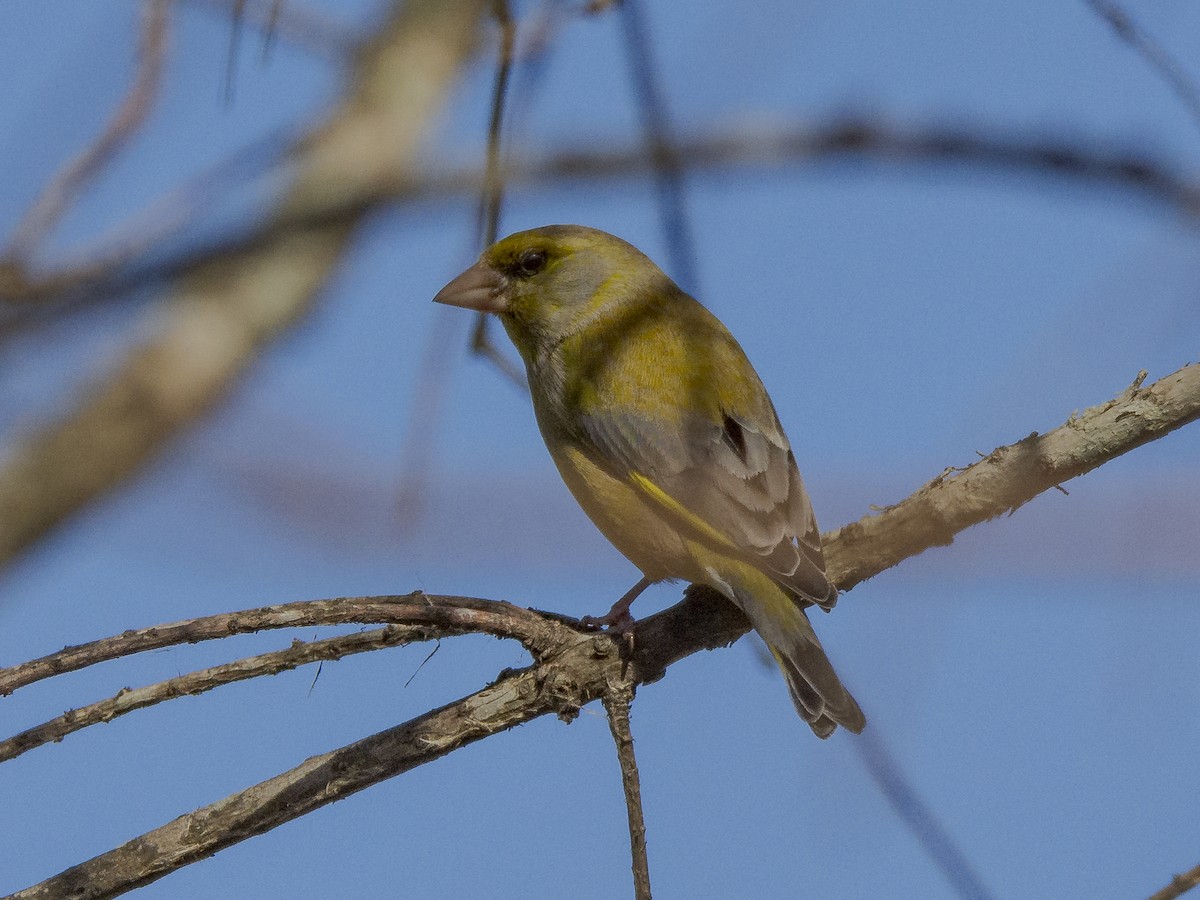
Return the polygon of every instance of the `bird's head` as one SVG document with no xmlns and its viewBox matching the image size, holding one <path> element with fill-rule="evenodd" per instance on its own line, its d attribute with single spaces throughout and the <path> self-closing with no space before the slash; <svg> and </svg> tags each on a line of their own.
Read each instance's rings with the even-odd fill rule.
<svg viewBox="0 0 1200 900">
<path fill-rule="evenodd" d="M 435 302 L 498 314 L 521 354 L 528 360 L 540 349 L 557 344 L 643 291 L 671 283 L 652 261 L 630 244 L 601 230 L 571 225 L 553 225 L 512 234 L 489 247 L 472 266 L 448 284 L 434 297 Z"/>
</svg>

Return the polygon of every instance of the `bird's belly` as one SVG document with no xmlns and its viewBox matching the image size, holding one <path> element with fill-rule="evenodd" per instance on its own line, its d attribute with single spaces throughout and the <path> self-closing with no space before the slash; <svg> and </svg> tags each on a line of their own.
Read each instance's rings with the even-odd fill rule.
<svg viewBox="0 0 1200 900">
<path fill-rule="evenodd" d="M 587 515 L 610 542 L 651 580 L 677 578 L 693 581 L 701 580 L 701 576 L 682 536 L 657 513 L 655 509 L 636 488 L 604 471 L 577 448 L 569 446 L 550 451 L 565 483 Z"/>
</svg>

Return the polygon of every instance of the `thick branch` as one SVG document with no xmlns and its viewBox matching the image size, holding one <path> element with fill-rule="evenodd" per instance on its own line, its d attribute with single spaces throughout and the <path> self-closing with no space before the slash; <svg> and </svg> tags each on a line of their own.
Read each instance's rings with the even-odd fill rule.
<svg viewBox="0 0 1200 900">
<path fill-rule="evenodd" d="M 1013 511 L 1038 494 L 1085 473 L 1118 456 L 1200 418 L 1200 365 L 1191 365 L 1173 373 L 1146 387 L 1141 387 L 1145 372 L 1121 396 L 1073 416 L 1063 425 L 1046 434 L 1033 433 L 1017 443 L 1000 448 L 965 469 L 949 468 L 901 503 L 832 532 L 826 539 L 826 556 L 834 582 L 844 590 L 928 548 L 950 544 L 955 534 L 971 526 Z"/>
<path fill-rule="evenodd" d="M 607 634 L 572 634 L 561 650 L 527 669 L 503 673 L 496 683 L 461 700 L 363 740 L 309 760 L 297 768 L 192 813 L 17 894 L 13 898 L 107 898 L 159 878 L 177 868 L 487 736 L 551 712 L 570 720 L 585 703 L 606 695 L 613 684 L 642 685 L 659 679 L 671 663 L 701 650 L 732 643 L 750 627 L 735 607 L 709 588 L 691 586 L 682 602 L 636 624 L 632 657 L 623 658 L 620 645 Z M 1036 494 L 1200 417 L 1200 366 L 1189 366 L 1143 389 L 1137 384 L 1112 401 L 1084 412 L 1053 432 L 1000 449 L 968 469 L 940 476 L 908 499 L 882 513 L 831 533 L 826 539 L 835 580 L 843 586 L 853 585 L 896 564 L 898 552 L 910 556 L 950 540 L 946 528 L 963 528 L 1013 509 Z M 922 527 L 918 511 L 940 523 L 932 530 Z"/>
<path fill-rule="evenodd" d="M 257 356 L 258 348 L 303 316 L 339 260 L 366 208 L 359 201 L 397 177 L 411 178 L 420 137 L 471 45 L 484 0 L 415 0 L 404 5 L 359 54 L 351 93 L 323 127 L 299 143 L 289 155 L 298 174 L 275 216 L 293 221 L 311 207 L 357 204 L 357 213 L 294 229 L 277 229 L 251 247 L 201 263 L 172 288 L 168 301 L 150 311 L 152 337 L 132 350 L 114 372 L 82 392 L 78 405 L 61 420 L 39 428 L 9 450 L 0 468 L 0 565 L 83 506 L 139 470 L 164 443 L 209 408 Z"/>
<path fill-rule="evenodd" d="M 151 882 L 176 869 L 383 780 L 534 717 L 553 711 L 569 719 L 578 712 L 578 697 L 596 698 L 604 690 L 603 676 L 619 677 L 620 660 L 611 652 L 596 665 L 592 645 L 612 649 L 609 637 L 579 635 L 574 647 L 557 664 L 529 669 L 503 677 L 491 686 L 457 702 L 340 749 L 310 759 L 294 769 L 175 820 L 116 849 L 70 869 L 38 885 L 12 895 L 12 899 L 71 897 L 75 900 L 110 897 Z M 576 673 L 587 673 L 586 684 L 573 680 Z"/>
</svg>

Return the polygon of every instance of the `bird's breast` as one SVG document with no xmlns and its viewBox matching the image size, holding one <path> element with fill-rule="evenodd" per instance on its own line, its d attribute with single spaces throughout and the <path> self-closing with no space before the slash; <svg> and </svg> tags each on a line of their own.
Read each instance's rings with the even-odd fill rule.
<svg viewBox="0 0 1200 900">
<path fill-rule="evenodd" d="M 692 581 L 701 580 L 683 537 L 659 515 L 656 509 L 635 486 L 606 470 L 590 458 L 583 448 L 564 442 L 552 447 L 548 439 L 548 446 L 562 478 L 581 507 L 606 538 L 651 580 L 678 578 Z"/>
</svg>

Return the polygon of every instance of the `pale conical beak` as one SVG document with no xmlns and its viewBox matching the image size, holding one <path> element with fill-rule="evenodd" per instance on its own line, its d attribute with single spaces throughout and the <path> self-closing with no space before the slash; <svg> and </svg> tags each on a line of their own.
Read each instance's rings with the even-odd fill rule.
<svg viewBox="0 0 1200 900">
<path fill-rule="evenodd" d="M 485 312 L 499 313 L 507 309 L 507 299 L 504 295 L 507 282 L 503 275 L 481 262 L 477 262 L 442 288 L 433 299 L 435 302 Z"/>
</svg>

